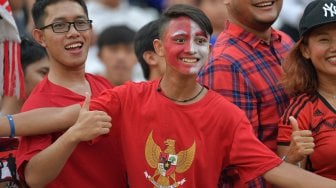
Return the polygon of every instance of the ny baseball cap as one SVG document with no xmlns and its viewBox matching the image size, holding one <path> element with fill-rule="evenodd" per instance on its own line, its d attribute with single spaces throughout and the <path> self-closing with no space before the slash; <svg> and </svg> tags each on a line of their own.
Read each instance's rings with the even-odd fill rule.
<svg viewBox="0 0 336 188">
<path fill-rule="evenodd" d="M 306 6 L 305 10 L 299 24 L 299 31 L 300 37 L 301 37 L 306 34 L 310 30 L 323 25 L 326 24 L 335 22 L 336 24 L 336 0 L 314 0 Z"/>
</svg>

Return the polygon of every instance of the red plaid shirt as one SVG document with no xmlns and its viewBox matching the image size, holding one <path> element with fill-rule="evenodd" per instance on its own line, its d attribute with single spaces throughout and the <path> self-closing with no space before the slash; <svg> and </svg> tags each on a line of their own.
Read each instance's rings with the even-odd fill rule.
<svg viewBox="0 0 336 188">
<path fill-rule="evenodd" d="M 201 71 L 198 78 L 199 82 L 216 91 L 238 106 L 245 111 L 254 129 L 255 133 L 259 140 L 272 150 L 276 152 L 277 144 L 277 125 L 279 120 L 288 104 L 289 99 L 282 87 L 278 84 L 278 80 L 282 72 L 281 64 L 285 56 L 293 44 L 292 39 L 282 32 L 278 31 L 272 29 L 270 45 L 259 38 L 254 34 L 246 31 L 237 25 L 227 22 L 226 28 L 218 37 L 208 64 Z M 255 182 L 250 183 L 248 187 L 264 187 Z"/>
<path fill-rule="evenodd" d="M 272 30 L 271 44 L 269 45 L 264 42 L 255 35 L 244 30 L 238 26 L 228 22 L 225 31 L 220 34 L 214 47 L 210 61 L 200 73 L 199 80 L 201 83 L 218 92 L 222 95 L 245 111 L 247 116 L 254 128 L 256 136 L 267 146 L 275 152 L 277 145 L 276 141 L 277 135 L 277 126 L 279 119 L 282 115 L 289 101 L 288 97 L 281 86 L 277 83 L 282 72 L 281 63 L 293 43 L 293 42 L 288 36 L 281 32 Z"/>
</svg>

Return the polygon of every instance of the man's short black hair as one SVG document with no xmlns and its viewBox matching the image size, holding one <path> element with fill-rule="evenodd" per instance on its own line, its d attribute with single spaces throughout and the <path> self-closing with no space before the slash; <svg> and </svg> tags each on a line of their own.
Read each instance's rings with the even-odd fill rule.
<svg viewBox="0 0 336 188">
<path fill-rule="evenodd" d="M 134 40 L 134 50 L 137 58 L 142 68 L 144 75 L 144 76 L 147 80 L 149 79 L 150 71 L 149 65 L 147 63 L 144 59 L 143 56 L 144 52 L 149 51 L 155 52 L 153 44 L 154 39 L 159 39 L 159 20 L 154 20 L 143 26 L 136 34 Z"/>
<path fill-rule="evenodd" d="M 98 37 L 97 45 L 99 49 L 100 51 L 102 47 L 108 45 L 127 44 L 133 44 L 134 37 L 135 35 L 135 31 L 124 25 L 117 25 L 115 26 L 111 26 L 103 30 L 101 34 Z"/>
<path fill-rule="evenodd" d="M 44 20 L 46 16 L 46 14 L 45 10 L 47 6 L 58 3 L 58 2 L 67 1 L 73 1 L 78 3 L 83 9 L 87 17 L 88 17 L 88 12 L 87 7 L 84 0 L 35 0 L 37 1 L 33 4 L 32 11 L 32 15 L 34 22 L 35 26 L 38 28 L 40 28 L 44 26 Z"/>
<path fill-rule="evenodd" d="M 23 70 L 25 71 L 27 66 L 48 56 L 45 48 L 36 42 L 30 37 L 26 36 L 22 36 L 24 37 L 21 37 L 21 62 Z"/>
<path fill-rule="evenodd" d="M 213 28 L 211 22 L 204 12 L 198 8 L 195 7 L 190 5 L 184 4 L 177 4 L 172 6 L 163 13 L 160 18 L 160 20 L 159 31 L 161 39 L 164 32 L 166 24 L 173 19 L 184 16 L 188 17 L 199 25 L 201 29 L 210 35 L 213 33 Z"/>
</svg>

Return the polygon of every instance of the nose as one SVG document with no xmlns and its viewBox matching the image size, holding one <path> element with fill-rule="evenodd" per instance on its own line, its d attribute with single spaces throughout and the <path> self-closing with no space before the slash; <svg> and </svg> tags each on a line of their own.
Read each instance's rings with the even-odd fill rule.
<svg viewBox="0 0 336 188">
<path fill-rule="evenodd" d="M 336 39 L 333 39 L 330 45 L 330 48 L 334 51 L 336 51 Z"/>
<path fill-rule="evenodd" d="M 191 42 L 190 40 L 189 45 L 186 50 L 188 50 L 186 51 L 190 54 L 196 54 L 196 45 L 192 40 Z"/>
<path fill-rule="evenodd" d="M 74 35 L 79 35 L 79 31 L 77 31 L 77 29 L 75 27 L 74 23 L 70 23 L 69 28 L 70 26 L 68 33 L 67 31 L 67 35 L 71 35 L 69 36 Z"/>
</svg>

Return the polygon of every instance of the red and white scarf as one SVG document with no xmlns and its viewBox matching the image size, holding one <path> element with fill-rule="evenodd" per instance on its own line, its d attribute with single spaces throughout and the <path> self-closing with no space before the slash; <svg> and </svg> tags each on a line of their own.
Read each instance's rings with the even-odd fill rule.
<svg viewBox="0 0 336 188">
<path fill-rule="evenodd" d="M 23 73 L 21 65 L 20 46 L 20 36 L 14 19 L 12 13 L 8 0 L 0 0 L 0 14 L 2 18 L 0 21 L 0 96 L 15 96 L 19 98 L 24 98 L 24 90 Z"/>
</svg>

